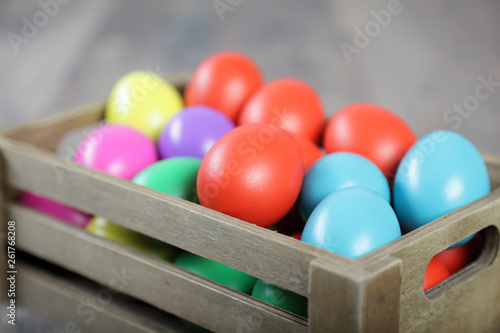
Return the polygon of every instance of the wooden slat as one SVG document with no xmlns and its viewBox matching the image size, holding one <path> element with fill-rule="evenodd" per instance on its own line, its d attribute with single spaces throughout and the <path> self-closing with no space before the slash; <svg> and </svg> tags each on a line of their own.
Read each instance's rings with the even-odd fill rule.
<svg viewBox="0 0 500 333">
<path fill-rule="evenodd" d="M 362 264 L 366 265 L 390 256 L 401 259 L 403 264 L 401 292 L 400 331 L 472 332 L 500 331 L 500 285 L 497 280 L 500 275 L 500 260 L 494 260 L 497 255 L 498 245 L 498 230 L 500 226 L 500 188 L 489 195 L 418 229 L 383 247 L 359 259 Z M 423 290 L 423 275 L 430 260 L 433 256 L 462 239 L 489 226 L 494 226 L 490 231 L 483 253 L 476 263 L 468 267 L 426 294 Z"/>
<path fill-rule="evenodd" d="M 307 324 L 304 319 L 203 278 L 190 273 L 168 263 L 143 254 L 135 250 L 108 240 L 99 238 L 87 232 L 15 204 L 9 204 L 8 214 L 18 223 L 18 247 L 27 252 L 103 284 L 109 285 L 117 290 L 120 285 L 116 276 L 124 276 L 124 292 L 161 309 L 217 332 L 233 332 L 241 325 L 254 325 L 257 317 L 259 320 L 259 327 L 255 330 L 266 332 L 278 331 L 283 332 L 307 332 Z"/>
<path fill-rule="evenodd" d="M 7 254 L 7 230 L 8 222 L 6 212 L 6 169 L 5 162 L 2 156 L 0 154 L 0 271 L 3 275 L 7 270 L 8 259 Z M 4 277 L 0 282 L 0 302 L 4 302 L 8 300 L 7 293 L 7 281 Z"/>
<path fill-rule="evenodd" d="M 500 187 L 500 157 L 495 156 L 487 154 L 483 154 L 483 158 L 485 161 L 488 168 L 488 170 L 490 178 L 492 190 Z"/>
<path fill-rule="evenodd" d="M 464 206 L 429 223 L 364 256 L 357 260 L 364 265 L 368 263 L 373 262 L 406 250 L 407 248 L 414 247 L 416 243 L 421 244 L 426 244 L 419 252 L 429 258 L 459 241 L 491 225 L 498 225 L 500 221 L 499 215 L 495 215 L 500 207 L 500 188 L 496 190 L 484 197 L 474 202 Z"/>
<path fill-rule="evenodd" d="M 18 309 L 20 307 L 46 319 L 64 332 L 109 332 L 132 333 L 138 332 L 147 333 L 161 332 L 186 333 L 192 331 L 180 323 L 178 319 L 171 315 L 152 307 L 146 306 L 124 296 L 101 287 L 84 285 L 78 281 L 69 280 L 65 277 L 57 276 L 30 264 L 22 260 L 19 264 L 18 278 L 16 284 L 19 291 L 16 301 Z"/>
<path fill-rule="evenodd" d="M 11 128 L 2 130 L 1 134 L 14 139 L 51 151 L 55 151 L 58 143 L 63 136 L 69 131 L 83 127 L 89 124 L 97 122 L 102 119 L 104 111 L 104 102 L 97 102 L 68 111 L 58 113 L 24 124 L 19 125 Z"/>
<path fill-rule="evenodd" d="M 103 216 L 122 225 L 191 252 L 201 255 L 257 277 L 283 288 L 308 297 L 309 287 L 309 264 L 315 257 L 326 256 L 343 265 L 358 265 L 355 260 L 345 258 L 298 241 L 292 238 L 264 229 L 181 199 L 169 196 L 147 188 L 63 160 L 51 153 L 37 150 L 24 144 L 11 142 L 7 139 L 0 139 L 0 149 L 6 161 L 8 183 L 19 189 L 32 191 L 93 214 Z"/>
<path fill-rule="evenodd" d="M 397 332 L 399 325 L 399 308 L 401 273 L 401 261 L 390 257 L 367 269 L 363 269 L 347 266 L 338 266 L 323 257 L 312 262 L 311 275 L 311 292 L 309 306 L 309 325 L 311 333 L 330 332 Z"/>
</svg>

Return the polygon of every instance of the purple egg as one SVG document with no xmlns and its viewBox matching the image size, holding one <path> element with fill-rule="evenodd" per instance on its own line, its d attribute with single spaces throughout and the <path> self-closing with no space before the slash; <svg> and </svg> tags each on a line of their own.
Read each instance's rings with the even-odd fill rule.
<svg viewBox="0 0 500 333">
<path fill-rule="evenodd" d="M 167 158 L 179 156 L 189 156 L 202 159 L 214 144 L 217 141 L 226 133 L 235 128 L 235 124 L 225 115 L 213 108 L 206 106 L 196 105 L 186 107 L 170 119 L 163 129 L 158 139 L 158 148 L 161 158 Z"/>
</svg>

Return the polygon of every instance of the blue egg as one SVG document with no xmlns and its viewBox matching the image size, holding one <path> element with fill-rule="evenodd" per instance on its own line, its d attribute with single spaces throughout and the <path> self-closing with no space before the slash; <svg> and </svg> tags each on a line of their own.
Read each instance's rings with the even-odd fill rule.
<svg viewBox="0 0 500 333">
<path fill-rule="evenodd" d="M 486 166 L 479 152 L 471 142 L 461 135 L 450 131 L 436 131 L 421 138 L 406 154 L 399 165 L 395 178 L 393 192 L 393 205 L 403 230 L 408 232 L 424 225 L 456 209 L 480 198 L 490 193 L 490 181 Z M 465 243 L 467 239 L 459 243 Z"/>
<path fill-rule="evenodd" d="M 401 230 L 396 216 L 392 208 L 385 198 L 370 189 L 359 187 L 349 187 L 334 192 L 326 197 L 314 210 L 306 223 L 301 240 L 305 242 L 335 253 L 351 258 L 358 258 L 396 239 L 401 236 Z"/>
<path fill-rule="evenodd" d="M 319 159 L 309 168 L 304 177 L 302 188 L 298 200 L 299 208 L 304 219 L 308 218 L 316 206 L 325 198 L 330 194 L 342 188 L 357 186 L 368 188 L 378 193 L 388 202 L 390 202 L 390 188 L 385 176 L 379 168 L 372 162 L 368 159 L 360 155 L 344 152 L 339 152 L 326 155 Z"/>
</svg>

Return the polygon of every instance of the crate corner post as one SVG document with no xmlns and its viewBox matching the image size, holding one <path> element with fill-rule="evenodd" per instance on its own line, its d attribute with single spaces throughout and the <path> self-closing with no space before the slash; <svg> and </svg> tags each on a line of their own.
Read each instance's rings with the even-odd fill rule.
<svg viewBox="0 0 500 333">
<path fill-rule="evenodd" d="M 402 263 L 399 259 L 387 257 L 366 267 L 360 264 L 349 266 L 340 266 L 325 258 L 318 258 L 311 263 L 310 272 L 309 325 L 309 332 L 313 333 L 326 332 L 399 332 L 399 319 Z"/>
</svg>

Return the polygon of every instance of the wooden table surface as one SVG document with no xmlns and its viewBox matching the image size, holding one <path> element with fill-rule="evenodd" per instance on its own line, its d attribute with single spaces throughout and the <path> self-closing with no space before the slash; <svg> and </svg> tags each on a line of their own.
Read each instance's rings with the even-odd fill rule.
<svg viewBox="0 0 500 333">
<path fill-rule="evenodd" d="M 234 49 L 247 53 L 257 61 L 268 80 L 286 76 L 298 77 L 310 83 L 320 93 L 329 116 L 348 103 L 362 101 L 375 103 L 391 109 L 407 121 L 420 136 L 439 128 L 459 131 L 474 142 L 480 150 L 500 155 L 500 2 L 493 0 L 471 2 L 466 0 L 426 0 L 304 1 L 294 0 L 262 1 L 231 1 L 237 6 L 227 5 L 223 14 L 214 7 L 215 1 L 163 1 L 73 0 L 61 5 L 53 0 L 41 0 L 49 6 L 44 7 L 37 1 L 11 1 L 0 1 L 0 126 L 5 126 L 105 98 L 116 80 L 129 71 L 137 69 L 151 69 L 170 75 L 192 71 L 199 62 L 212 53 L 225 49 Z M 369 35 L 362 36 L 358 31 L 367 29 Z M 348 58 L 341 50 L 351 50 Z"/>
</svg>

